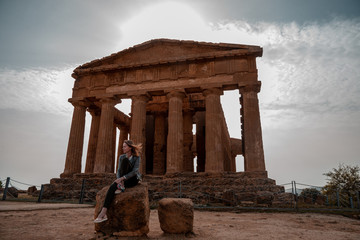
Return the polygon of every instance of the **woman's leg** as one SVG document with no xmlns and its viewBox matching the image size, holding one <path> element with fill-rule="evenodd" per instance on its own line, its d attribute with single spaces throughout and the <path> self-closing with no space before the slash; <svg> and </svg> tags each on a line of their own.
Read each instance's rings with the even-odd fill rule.
<svg viewBox="0 0 360 240">
<path fill-rule="evenodd" d="M 106 218 L 106 216 L 107 210 L 111 203 L 114 197 L 116 189 L 117 189 L 117 184 L 114 182 L 109 188 L 106 195 L 105 199 L 104 204 L 97 218 L 98 219 L 102 219 Z"/>
<path fill-rule="evenodd" d="M 124 184 L 126 188 L 130 188 L 133 187 L 138 184 L 139 181 L 138 180 L 136 176 L 133 177 L 129 179 L 125 180 Z"/>
<path fill-rule="evenodd" d="M 117 189 L 117 184 L 115 181 L 109 188 L 106 195 L 103 207 L 105 208 L 109 208 L 110 205 L 114 197 L 115 193 L 115 192 Z"/>
<path fill-rule="evenodd" d="M 98 219 L 100 220 L 106 218 L 107 208 L 105 207 L 103 207 L 100 212 L 98 216 L 95 221 Z"/>
</svg>

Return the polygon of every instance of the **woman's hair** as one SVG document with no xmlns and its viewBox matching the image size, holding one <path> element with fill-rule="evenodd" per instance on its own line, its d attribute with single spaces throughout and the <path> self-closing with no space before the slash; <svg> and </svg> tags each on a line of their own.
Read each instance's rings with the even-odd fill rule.
<svg viewBox="0 0 360 240">
<path fill-rule="evenodd" d="M 140 155 L 142 149 L 142 145 L 141 143 L 139 144 L 135 144 L 130 140 L 125 140 L 124 143 L 126 143 L 131 149 L 131 151 L 132 155 L 139 156 L 139 153 Z"/>
</svg>

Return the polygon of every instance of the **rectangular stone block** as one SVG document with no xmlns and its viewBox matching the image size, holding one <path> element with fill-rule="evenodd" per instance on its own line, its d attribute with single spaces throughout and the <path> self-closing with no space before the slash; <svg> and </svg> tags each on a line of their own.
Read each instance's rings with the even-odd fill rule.
<svg viewBox="0 0 360 240">
<path fill-rule="evenodd" d="M 193 203 L 191 199 L 179 198 L 165 198 L 159 201 L 158 213 L 161 229 L 166 233 L 171 233 L 176 234 L 187 233 L 192 232 L 193 228 L 193 222 L 194 216 L 193 207 Z"/>
<path fill-rule="evenodd" d="M 146 183 L 141 183 L 132 188 L 127 188 L 124 193 L 116 194 L 107 212 L 108 220 L 104 222 L 95 224 L 95 230 L 100 233 L 103 233 L 107 235 L 126 236 L 141 236 L 146 235 L 149 231 L 149 219 L 150 213 L 148 193 L 148 187 Z M 100 191 L 99 191 L 96 197 L 95 218 L 97 217 L 104 203 L 105 197 L 109 187 L 105 187 Z"/>
</svg>

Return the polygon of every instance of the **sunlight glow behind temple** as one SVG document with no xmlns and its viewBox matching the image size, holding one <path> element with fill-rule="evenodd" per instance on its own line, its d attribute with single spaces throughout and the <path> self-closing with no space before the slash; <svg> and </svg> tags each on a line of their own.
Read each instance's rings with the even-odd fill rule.
<svg viewBox="0 0 360 240">
<path fill-rule="evenodd" d="M 121 29 L 123 37 L 119 49 L 123 49 L 155 38 L 172 38 L 185 40 L 188 39 L 196 40 L 201 38 L 204 32 L 209 28 L 199 14 L 195 10 L 183 3 L 168 2 L 164 3 L 156 4 L 143 9 L 136 15 L 121 25 Z"/>
</svg>

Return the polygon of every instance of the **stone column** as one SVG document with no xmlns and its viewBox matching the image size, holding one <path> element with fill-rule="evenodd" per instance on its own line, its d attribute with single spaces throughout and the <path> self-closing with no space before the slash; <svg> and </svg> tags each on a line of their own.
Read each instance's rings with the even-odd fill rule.
<svg viewBox="0 0 360 240">
<path fill-rule="evenodd" d="M 118 127 L 120 131 L 119 137 L 118 148 L 117 156 L 116 161 L 116 170 L 115 168 L 116 172 L 118 168 L 118 162 L 120 155 L 124 154 L 123 153 L 123 149 L 122 151 L 123 144 L 125 140 L 128 140 L 129 129 L 128 127 L 123 125 L 119 125 Z"/>
<path fill-rule="evenodd" d="M 69 138 L 67 151 L 64 172 L 59 177 L 71 177 L 75 173 L 81 173 L 81 164 L 83 147 L 84 135 L 85 124 L 86 110 L 86 105 L 81 101 L 77 102 L 70 102 L 73 104 L 74 108 L 71 126 Z"/>
<path fill-rule="evenodd" d="M 205 97 L 205 104 L 206 108 L 205 119 L 205 145 L 206 153 L 205 168 L 205 172 L 220 172 L 224 171 L 223 146 L 221 140 L 221 136 L 222 132 L 220 115 L 220 96 L 223 92 L 219 89 L 215 88 L 205 89 L 203 93 Z"/>
<path fill-rule="evenodd" d="M 116 138 L 117 132 L 116 134 L 117 127 L 115 121 L 113 124 L 113 136 L 112 147 L 113 147 L 112 151 L 112 155 L 111 170 L 112 168 L 111 172 L 114 172 L 115 165 L 116 153 Z"/>
<path fill-rule="evenodd" d="M 199 172 L 204 172 L 205 170 L 205 112 L 198 112 L 195 114 L 196 124 L 196 142 L 197 162 L 197 167 L 196 171 Z"/>
<path fill-rule="evenodd" d="M 100 109 L 88 109 L 88 110 L 92 117 L 91 126 L 90 130 L 88 146 L 86 162 L 85 171 L 85 173 L 93 173 L 95 161 L 96 153 L 97 142 L 99 129 L 100 119 Z"/>
<path fill-rule="evenodd" d="M 109 98 L 101 99 L 101 112 L 99 132 L 98 139 L 94 169 L 94 173 L 108 173 L 113 172 L 113 166 L 114 162 L 113 155 L 114 157 L 113 150 L 113 141 L 114 119 L 114 107 L 117 102 L 113 99 Z"/>
<path fill-rule="evenodd" d="M 130 139 L 136 144 L 142 144 L 142 152 L 140 156 L 141 158 L 141 162 L 140 171 L 142 174 L 146 174 L 146 160 L 145 156 L 146 140 L 145 136 L 146 120 L 146 104 L 148 100 L 149 102 L 149 97 L 146 95 L 137 95 L 132 97 L 132 114 L 131 131 L 130 133 L 131 137 Z"/>
<path fill-rule="evenodd" d="M 193 128 L 193 112 L 189 111 L 185 111 L 184 113 L 183 120 L 183 131 L 184 135 L 183 140 L 183 144 L 184 148 L 183 153 L 184 157 L 183 162 L 183 171 L 190 172 L 194 172 L 194 166 L 192 149 L 193 139 L 192 126 Z"/>
<path fill-rule="evenodd" d="M 259 82 L 256 84 L 238 88 L 241 95 L 240 100 L 242 109 L 241 112 L 242 115 L 241 119 L 243 127 L 242 128 L 242 136 L 244 159 L 244 167 L 245 171 L 266 171 L 265 166 L 261 126 L 259 109 L 258 98 L 257 94 L 260 90 L 261 82 Z"/>
<path fill-rule="evenodd" d="M 182 171 L 183 163 L 183 115 L 182 113 L 183 99 L 186 95 L 182 92 L 174 91 L 167 94 L 168 99 L 169 97 L 169 102 L 168 125 L 167 150 L 167 160 L 166 173 L 171 173 L 178 172 Z"/>
<path fill-rule="evenodd" d="M 166 149 L 166 117 L 165 113 L 156 113 L 155 115 L 155 119 L 154 144 L 154 148 L 153 167 L 153 174 L 165 174 Z"/>
</svg>

